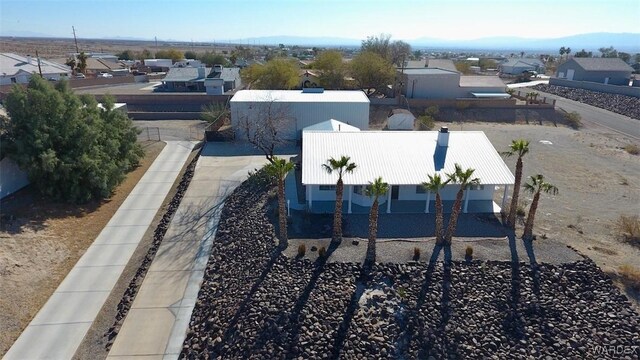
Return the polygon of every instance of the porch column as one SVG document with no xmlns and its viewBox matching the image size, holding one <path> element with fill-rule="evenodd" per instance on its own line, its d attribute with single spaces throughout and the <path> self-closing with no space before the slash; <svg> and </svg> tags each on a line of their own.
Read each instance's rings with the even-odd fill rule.
<svg viewBox="0 0 640 360">
<path fill-rule="evenodd" d="M 429 190 L 427 193 L 427 196 L 425 208 L 425 213 L 429 213 L 429 205 L 431 192 Z"/>
<path fill-rule="evenodd" d="M 352 212 L 352 201 L 353 185 L 349 185 L 348 196 L 348 213 L 351 214 Z"/>
<path fill-rule="evenodd" d="M 464 208 L 463 212 L 466 213 L 467 213 L 469 197 L 469 190 L 468 188 L 465 192 L 465 197 Z"/>
<path fill-rule="evenodd" d="M 391 211 L 391 200 L 392 186 L 389 186 L 389 189 L 387 193 L 387 211 L 385 212 L 390 213 Z"/>
<path fill-rule="evenodd" d="M 507 196 L 509 187 L 509 185 L 505 185 L 505 189 L 504 190 L 502 202 L 501 206 L 502 210 L 504 210 L 506 203 Z"/>
<path fill-rule="evenodd" d="M 310 211 L 312 208 L 312 185 L 306 185 L 307 196 L 308 208 Z"/>
</svg>

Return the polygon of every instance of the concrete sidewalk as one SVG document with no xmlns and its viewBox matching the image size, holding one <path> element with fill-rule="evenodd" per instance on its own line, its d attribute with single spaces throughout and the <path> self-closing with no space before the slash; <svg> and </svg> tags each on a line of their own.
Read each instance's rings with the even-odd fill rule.
<svg viewBox="0 0 640 360">
<path fill-rule="evenodd" d="M 175 141 L 168 143 L 99 235 L 9 350 L 3 359 L 71 359 L 107 298 L 171 188 L 186 160 L 197 142 Z"/>
<path fill-rule="evenodd" d="M 109 354 L 107 359 L 177 359 L 180 354 L 208 260 L 224 200 L 248 175 L 248 171 L 261 168 L 266 161 L 264 155 L 242 153 L 235 144 L 208 143 L 202 153 L 190 185 L 169 227 L 164 239 L 146 276 Z M 232 155 L 236 150 L 239 155 Z"/>
</svg>

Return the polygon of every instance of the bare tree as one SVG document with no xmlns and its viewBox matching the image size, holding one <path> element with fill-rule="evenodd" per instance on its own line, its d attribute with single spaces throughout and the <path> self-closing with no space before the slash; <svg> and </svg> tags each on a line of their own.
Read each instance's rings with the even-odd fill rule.
<svg viewBox="0 0 640 360">
<path fill-rule="evenodd" d="M 296 131 L 295 119 L 292 115 L 289 106 L 279 102 L 275 99 L 269 98 L 261 102 L 257 102 L 249 106 L 248 110 L 236 113 L 238 120 L 236 130 L 252 145 L 257 149 L 263 152 L 270 163 L 274 164 L 274 152 L 277 147 L 288 143 L 292 140 L 287 136 Z"/>
</svg>

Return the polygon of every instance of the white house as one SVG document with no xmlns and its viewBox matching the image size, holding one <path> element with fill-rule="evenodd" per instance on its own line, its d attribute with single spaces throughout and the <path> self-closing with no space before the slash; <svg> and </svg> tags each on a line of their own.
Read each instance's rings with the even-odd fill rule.
<svg viewBox="0 0 640 360">
<path fill-rule="evenodd" d="M 475 168 L 474 177 L 480 178 L 480 185 L 465 191 L 463 211 L 475 213 L 498 213 L 500 208 L 493 200 L 497 187 L 504 187 L 502 202 L 504 206 L 508 189 L 514 182 L 514 176 L 483 132 L 479 131 L 459 131 L 449 132 L 446 127 L 438 131 L 425 132 L 401 131 L 304 131 L 302 145 L 302 183 L 305 187 L 307 207 L 311 212 L 332 212 L 335 205 L 335 187 L 337 175 L 327 173 L 322 166 L 331 157 L 349 156 L 357 166 L 354 172 L 343 176 L 345 186 L 344 199 L 344 212 L 367 212 L 373 200 L 364 194 L 365 187 L 378 176 L 391 185 L 386 198 L 380 200 L 382 212 L 435 212 L 435 195 L 425 191 L 421 184 L 428 180 L 428 175 L 439 174 L 444 177 L 453 170 L 456 162 L 464 168 Z M 441 191 L 445 211 L 450 211 L 459 186 L 451 183 Z"/>
<path fill-rule="evenodd" d="M 239 132 L 243 123 L 249 122 L 259 126 L 259 122 L 264 121 L 266 114 L 277 114 L 288 119 L 287 127 L 281 130 L 283 139 L 299 139 L 303 128 L 334 119 L 361 129 L 368 129 L 369 119 L 369 98 L 361 91 L 326 91 L 320 88 L 307 88 L 302 90 L 239 90 L 230 101 L 231 117 L 232 126 Z"/>
<path fill-rule="evenodd" d="M 0 85 L 7 85 L 15 83 L 23 84 L 28 82 L 32 75 L 42 72 L 42 76 L 46 79 L 57 80 L 71 76 L 71 70 L 68 66 L 45 60 L 29 56 L 25 57 L 11 53 L 0 53 Z M 38 66 L 38 61 L 40 64 L 40 69 Z"/>
<path fill-rule="evenodd" d="M 388 129 L 393 130 L 414 130 L 415 117 L 409 110 L 403 109 L 393 109 L 390 115 L 387 120 L 387 125 Z"/>
</svg>

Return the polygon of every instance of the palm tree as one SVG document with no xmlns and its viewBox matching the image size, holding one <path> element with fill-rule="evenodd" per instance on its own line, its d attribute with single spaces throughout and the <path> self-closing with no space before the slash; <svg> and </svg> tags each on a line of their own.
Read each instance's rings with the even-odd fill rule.
<svg viewBox="0 0 640 360">
<path fill-rule="evenodd" d="M 526 220 L 523 236 L 523 239 L 529 241 L 533 239 L 532 233 L 535 216 L 541 192 L 554 194 L 555 196 L 558 192 L 558 187 L 544 181 L 544 176 L 540 174 L 530 177 L 530 181 L 523 186 L 526 191 L 534 195 Z"/>
<path fill-rule="evenodd" d="M 336 185 L 336 198 L 334 216 L 333 234 L 332 241 L 337 242 L 341 241 L 342 237 L 342 204 L 344 187 L 342 178 L 344 174 L 351 173 L 353 172 L 357 165 L 354 163 L 350 162 L 350 157 L 342 155 L 338 160 L 332 157 L 326 161 L 326 163 L 322 165 L 323 169 L 329 174 L 337 171 L 338 177 Z"/>
<path fill-rule="evenodd" d="M 83 52 L 82 52 L 78 55 L 77 60 L 77 68 L 79 71 L 79 72 L 84 74 L 86 70 L 87 66 L 87 62 L 88 56 Z"/>
<path fill-rule="evenodd" d="M 374 199 L 370 210 L 369 219 L 369 232 L 366 261 L 371 263 L 375 262 L 376 254 L 376 244 L 378 221 L 379 197 L 385 195 L 389 189 L 389 183 L 383 182 L 382 177 L 378 177 L 372 182 L 370 182 L 365 191 L 366 195 Z"/>
<path fill-rule="evenodd" d="M 448 184 L 450 180 L 443 181 L 442 177 L 438 174 L 433 175 L 435 176 L 428 175 L 429 181 L 427 182 L 423 182 L 422 185 L 427 191 L 435 193 L 435 209 L 436 213 L 435 230 L 436 244 L 441 245 L 443 241 L 443 237 L 444 235 L 443 231 L 444 227 L 443 208 L 441 196 L 439 191 L 445 187 Z"/>
<path fill-rule="evenodd" d="M 512 198 L 507 219 L 507 223 L 510 228 L 515 229 L 516 212 L 519 198 L 519 192 L 522 180 L 523 164 L 522 158 L 529 152 L 529 141 L 522 139 L 512 140 L 512 141 L 507 151 L 501 153 L 501 155 L 509 157 L 516 155 L 518 156 L 516 166 L 516 170 Z"/>
<path fill-rule="evenodd" d="M 450 174 L 447 174 L 448 180 L 454 183 L 460 184 L 460 188 L 456 196 L 448 226 L 444 239 L 445 243 L 451 244 L 453 235 L 455 232 L 459 215 L 461 210 L 464 192 L 470 185 L 478 185 L 481 181 L 477 178 L 471 178 L 475 170 L 470 168 L 463 170 L 460 165 L 456 163 L 454 172 Z"/>
<path fill-rule="evenodd" d="M 285 205 L 285 178 L 290 171 L 294 169 L 294 163 L 278 157 L 274 157 L 272 163 L 265 164 L 264 168 L 268 175 L 276 179 L 277 183 L 279 224 L 280 230 L 280 237 L 283 245 L 286 246 L 288 242 L 287 223 L 287 215 Z"/>
</svg>

